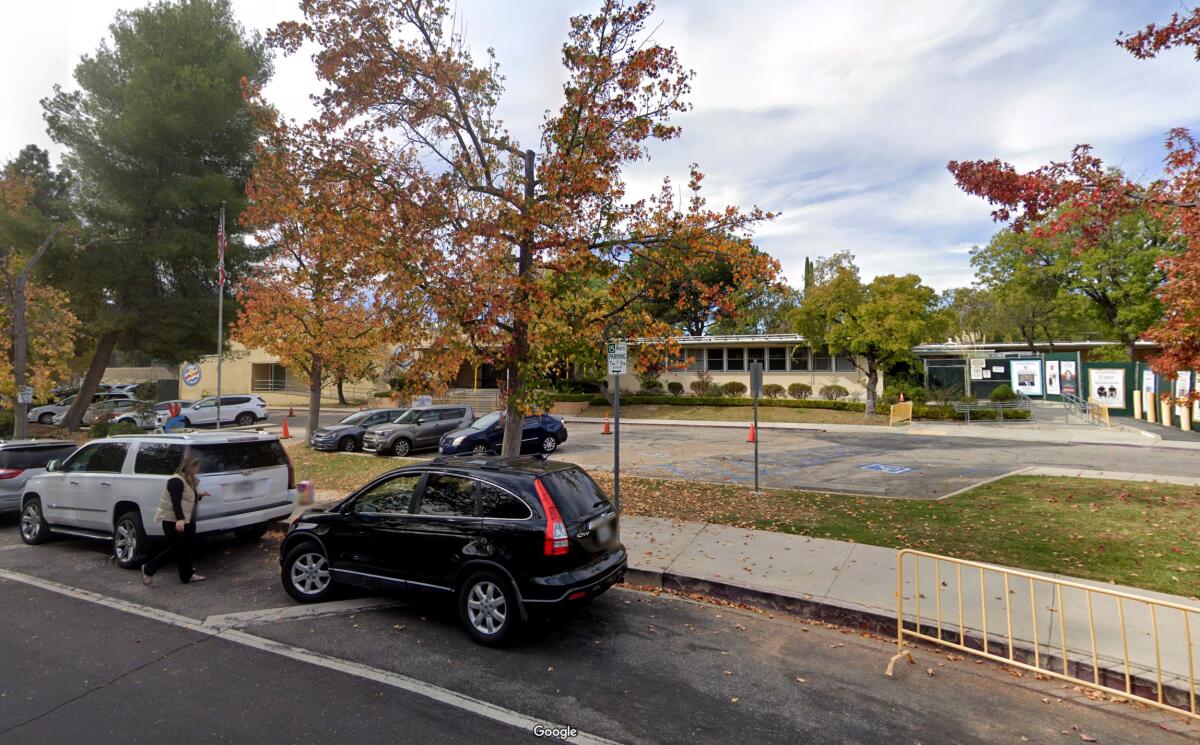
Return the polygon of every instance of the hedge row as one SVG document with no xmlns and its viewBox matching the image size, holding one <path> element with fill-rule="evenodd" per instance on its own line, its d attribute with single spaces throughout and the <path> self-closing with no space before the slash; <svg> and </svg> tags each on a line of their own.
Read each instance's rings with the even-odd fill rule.
<svg viewBox="0 0 1200 745">
<path fill-rule="evenodd" d="M 753 399 L 744 397 L 660 396 L 622 395 L 622 403 L 629 405 L 715 406 L 721 407 L 740 406 L 753 406 Z M 862 402 L 821 400 L 796 400 L 759 398 L 759 407 L 825 409 L 862 412 L 866 408 Z M 589 398 L 590 405 L 606 406 L 611 404 L 605 397 L 598 396 Z"/>
</svg>

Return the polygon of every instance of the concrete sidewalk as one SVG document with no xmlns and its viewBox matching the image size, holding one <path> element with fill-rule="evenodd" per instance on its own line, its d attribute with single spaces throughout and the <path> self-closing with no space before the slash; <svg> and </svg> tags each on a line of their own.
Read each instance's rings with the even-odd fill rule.
<svg viewBox="0 0 1200 745">
<path fill-rule="evenodd" d="M 630 555 L 630 582 L 679 591 L 700 593 L 893 635 L 896 631 L 897 550 L 802 536 L 656 518 L 622 517 L 622 538 Z M 1142 690 L 1155 681 L 1155 656 L 1160 656 L 1170 700 L 1186 699 L 1191 664 L 1194 676 L 1200 676 L 1200 602 L 1187 598 L 1032 571 L 1041 578 L 1066 580 L 1099 590 L 1114 590 L 1194 608 L 1191 620 L 1192 651 L 1183 611 L 1158 609 L 1153 620 L 1146 604 L 1125 600 L 1119 610 L 1115 599 L 1099 592 L 1090 593 L 1096 640 L 1095 661 L 1102 682 L 1123 690 L 1125 670 L 1119 612 L 1125 615 L 1131 675 Z M 960 600 L 955 565 L 943 561 L 937 578 L 933 560 L 922 559 L 919 588 L 915 580 L 911 557 L 905 561 L 904 599 L 906 624 L 915 624 L 918 593 L 923 632 L 935 635 L 939 619 L 944 638 L 959 641 L 960 624 L 967 646 L 979 648 L 986 628 L 992 653 L 1007 656 L 1004 576 L 971 568 L 963 568 Z M 1077 675 L 1091 679 L 1094 673 L 1086 589 L 1062 589 L 1061 604 L 1053 583 L 1013 578 L 1007 590 L 1015 658 L 1032 664 L 1034 649 L 1044 665 L 1061 672 L 1063 627 L 1066 631 L 1068 658 Z M 1158 649 L 1154 644 L 1157 621 Z"/>
<path fill-rule="evenodd" d="M 818 432 L 867 434 L 874 435 L 888 434 L 921 436 L 970 438 L 1069 445 L 1074 444 L 1122 445 L 1129 446 L 1200 451 L 1200 441 L 1187 441 L 1165 440 L 1153 432 L 1121 427 L 1109 429 L 1084 425 L 1025 424 L 957 424 L 946 422 L 917 422 L 911 425 L 890 427 L 871 425 L 771 422 L 759 422 L 759 428 L 765 430 L 792 430 Z M 644 426 L 701 427 L 747 429 L 749 422 L 733 421 L 667 419 L 636 419 L 622 418 L 621 425 Z M 603 426 L 603 417 L 563 416 L 563 421 L 573 424 Z"/>
</svg>

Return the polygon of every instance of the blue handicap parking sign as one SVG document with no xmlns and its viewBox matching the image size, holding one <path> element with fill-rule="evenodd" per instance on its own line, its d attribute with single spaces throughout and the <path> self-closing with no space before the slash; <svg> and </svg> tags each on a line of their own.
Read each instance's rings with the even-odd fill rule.
<svg viewBox="0 0 1200 745">
<path fill-rule="evenodd" d="M 860 466 L 861 469 L 881 472 L 891 474 L 898 474 L 907 472 L 913 470 L 912 468 L 903 466 L 883 464 L 879 463 L 864 465 Z"/>
</svg>

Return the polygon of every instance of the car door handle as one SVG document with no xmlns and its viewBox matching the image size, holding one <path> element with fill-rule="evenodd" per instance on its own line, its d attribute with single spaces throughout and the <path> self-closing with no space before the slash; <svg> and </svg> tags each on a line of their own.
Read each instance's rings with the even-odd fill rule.
<svg viewBox="0 0 1200 745">
<path fill-rule="evenodd" d="M 102 481 L 98 483 L 101 484 L 99 485 L 105 487 L 109 487 L 112 485 L 111 482 Z"/>
<path fill-rule="evenodd" d="M 79 485 L 80 482 L 71 480 L 73 481 L 71 481 L 67 482 L 71 485 Z"/>
</svg>

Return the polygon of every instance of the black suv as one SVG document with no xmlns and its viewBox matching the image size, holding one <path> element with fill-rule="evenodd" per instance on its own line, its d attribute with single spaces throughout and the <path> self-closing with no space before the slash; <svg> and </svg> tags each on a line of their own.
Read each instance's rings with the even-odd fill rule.
<svg viewBox="0 0 1200 745">
<path fill-rule="evenodd" d="M 376 479 L 328 509 L 305 512 L 294 520 L 281 546 L 282 582 L 289 595 L 303 603 L 324 600 L 338 583 L 377 589 L 423 590 L 454 597 L 466 631 L 478 642 L 495 645 L 510 637 L 532 608 L 593 598 L 623 579 L 627 565 L 626 551 L 619 540 L 618 518 L 605 494 L 585 471 L 572 464 L 546 460 L 540 456 L 510 457 L 457 456 L 392 471 Z"/>
</svg>

